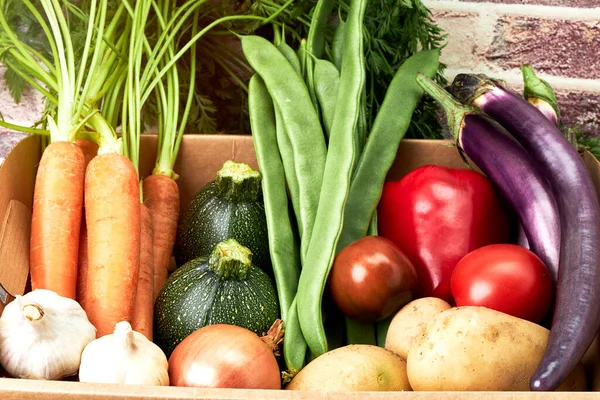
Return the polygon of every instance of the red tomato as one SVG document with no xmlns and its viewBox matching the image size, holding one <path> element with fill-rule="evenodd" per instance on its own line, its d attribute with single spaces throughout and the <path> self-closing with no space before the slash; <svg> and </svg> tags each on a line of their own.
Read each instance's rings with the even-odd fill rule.
<svg viewBox="0 0 600 400">
<path fill-rule="evenodd" d="M 550 308 L 553 295 L 553 283 L 547 269 L 541 260 L 532 252 L 520 246 L 511 244 L 495 244 L 476 249 L 468 254 L 458 262 L 451 277 L 451 290 L 457 306 L 482 306 L 534 322 L 539 322 Z"/>
<path fill-rule="evenodd" d="M 329 276 L 329 288 L 335 303 L 344 314 L 350 317 L 363 322 L 371 322 L 386 318 L 394 313 L 412 298 L 411 290 L 417 286 L 417 274 L 409 259 L 389 240 L 378 236 L 367 236 L 356 241 L 342 249 L 336 257 Z"/>
</svg>

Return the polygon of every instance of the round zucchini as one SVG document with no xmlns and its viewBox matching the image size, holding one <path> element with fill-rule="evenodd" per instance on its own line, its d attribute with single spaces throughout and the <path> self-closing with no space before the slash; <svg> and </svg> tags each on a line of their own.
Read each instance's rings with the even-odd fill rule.
<svg viewBox="0 0 600 400">
<path fill-rule="evenodd" d="M 269 252 L 267 226 L 261 187 L 261 175 L 247 164 L 230 161 L 226 161 L 217 174 L 216 180 L 210 182 L 196 195 L 182 215 L 179 223 L 176 242 L 174 251 L 177 265 L 180 266 L 191 260 L 203 256 L 207 256 L 217 244 L 230 238 L 234 238 L 241 244 L 249 248 L 253 254 L 253 262 L 270 275 L 273 276 Z"/>
<path fill-rule="evenodd" d="M 201 257 L 190 261 L 175 271 L 169 278 L 159 294 L 155 303 L 154 328 L 154 341 L 165 353 L 168 357 L 177 345 L 190 334 L 204 326 L 221 323 L 235 325 L 246 328 L 260 335 L 266 332 L 279 316 L 279 306 L 276 291 L 271 279 L 265 272 L 253 265 L 251 251 L 238 243 L 234 238 L 217 244 L 209 257 Z"/>
</svg>

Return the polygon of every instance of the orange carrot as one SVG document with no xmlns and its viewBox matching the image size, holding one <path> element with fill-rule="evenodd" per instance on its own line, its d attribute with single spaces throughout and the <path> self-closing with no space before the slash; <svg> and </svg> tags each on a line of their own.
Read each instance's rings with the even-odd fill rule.
<svg viewBox="0 0 600 400">
<path fill-rule="evenodd" d="M 58 141 L 48 145 L 43 153 L 39 166 L 34 191 L 30 252 L 30 268 L 32 289 L 42 288 L 52 290 L 62 296 L 75 299 L 77 278 L 80 231 L 84 197 L 84 154 L 74 142 Z"/>
<path fill-rule="evenodd" d="M 141 202 L 141 238 L 140 265 L 135 305 L 133 319 L 131 323 L 133 330 L 143 334 L 150 340 L 152 340 L 153 326 L 154 297 L 153 292 L 154 270 L 153 239 L 153 220 L 149 208 Z"/>
<path fill-rule="evenodd" d="M 121 321 L 132 322 L 137 286 L 140 256 L 140 239 L 141 231 L 140 208 L 140 193 L 136 170 L 129 159 L 117 153 L 107 153 L 95 157 L 89 164 L 85 178 L 85 204 L 88 239 L 88 274 L 85 301 L 87 314 L 90 321 L 97 329 L 97 338 L 113 332 L 115 324 Z"/>
<path fill-rule="evenodd" d="M 87 284 L 88 260 L 88 239 L 85 215 L 81 220 L 79 247 L 79 256 L 76 292 L 76 299 L 82 307 L 85 309 L 86 288 Z"/>
<path fill-rule="evenodd" d="M 143 182 L 143 189 L 145 202 L 151 212 L 154 223 L 154 296 L 155 300 L 167 279 L 169 265 L 176 237 L 180 209 L 179 196 L 179 189 L 177 183 L 171 178 L 167 176 L 158 174 L 154 174 L 145 178 Z"/>
<path fill-rule="evenodd" d="M 77 300 L 85 310 L 85 299 L 87 279 L 88 258 L 87 245 L 87 230 L 85 218 L 85 208 L 81 220 L 79 248 L 79 262 L 77 278 Z M 84 164 L 86 170 L 90 161 L 97 155 L 99 147 L 96 143 L 89 140 L 77 138 L 76 141 L 77 146 L 82 150 L 84 157 Z"/>
</svg>

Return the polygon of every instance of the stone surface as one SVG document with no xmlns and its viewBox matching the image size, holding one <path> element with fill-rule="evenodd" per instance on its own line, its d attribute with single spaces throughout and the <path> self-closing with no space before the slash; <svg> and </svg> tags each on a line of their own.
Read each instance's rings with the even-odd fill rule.
<svg viewBox="0 0 600 400">
<path fill-rule="evenodd" d="M 18 125 L 29 126 L 39 119 L 43 111 L 43 104 L 42 97 L 34 90 L 25 90 L 22 96 L 20 103 L 16 104 L 11 96 L 4 80 L 5 67 L 0 66 L 0 113 L 5 121 Z M 20 132 L 17 132 L 0 127 L 0 162 L 4 159 L 6 155 L 14 145 L 26 135 Z"/>
<path fill-rule="evenodd" d="M 538 71 L 549 74 L 575 78 L 600 79 L 600 21 L 575 21 L 551 19 L 545 19 L 540 17 L 500 16 L 496 23 L 493 41 L 485 55 L 486 59 L 505 69 L 517 68 L 524 63 L 529 63 Z"/>
</svg>

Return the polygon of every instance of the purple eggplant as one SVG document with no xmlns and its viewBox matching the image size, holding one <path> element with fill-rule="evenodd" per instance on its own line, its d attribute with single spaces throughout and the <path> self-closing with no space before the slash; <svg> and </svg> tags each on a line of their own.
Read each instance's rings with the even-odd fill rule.
<svg viewBox="0 0 600 400">
<path fill-rule="evenodd" d="M 562 134 L 560 130 L 537 109 L 517 94 L 503 87 L 500 83 L 482 75 L 470 75 L 462 74 L 455 77 L 450 90 L 463 103 L 475 105 L 505 128 L 527 150 L 533 161 L 540 166 L 551 186 L 560 212 L 561 236 L 560 259 L 554 314 L 547 348 L 530 382 L 530 390 L 541 391 L 555 390 L 576 366 L 592 342 L 600 326 L 600 206 L 591 177 L 578 153 Z"/>
<path fill-rule="evenodd" d="M 521 67 L 524 85 L 523 96 L 527 101 L 539 110 L 556 126 L 560 126 L 560 113 L 557 100 L 554 91 L 548 82 L 538 77 L 531 66 L 524 63 Z M 528 239 L 522 225 L 519 224 L 518 231 L 517 244 L 525 248 L 529 249 Z"/>
<path fill-rule="evenodd" d="M 425 77 L 419 76 L 417 81 L 426 92 L 442 105 L 448 117 L 450 127 L 456 140 L 457 145 L 484 173 L 495 185 L 508 201 L 519 218 L 528 241 L 528 246 L 542 261 L 546 266 L 552 279 L 556 282 L 559 259 L 560 237 L 560 223 L 558 209 L 548 182 L 540 169 L 533 162 L 523 147 L 499 124 L 475 108 L 461 104 L 441 87 Z"/>
<path fill-rule="evenodd" d="M 517 240 L 516 242 L 518 245 L 527 249 L 530 249 L 529 243 L 524 229 L 522 224 L 520 222 L 518 225 L 517 236 Z"/>
</svg>

